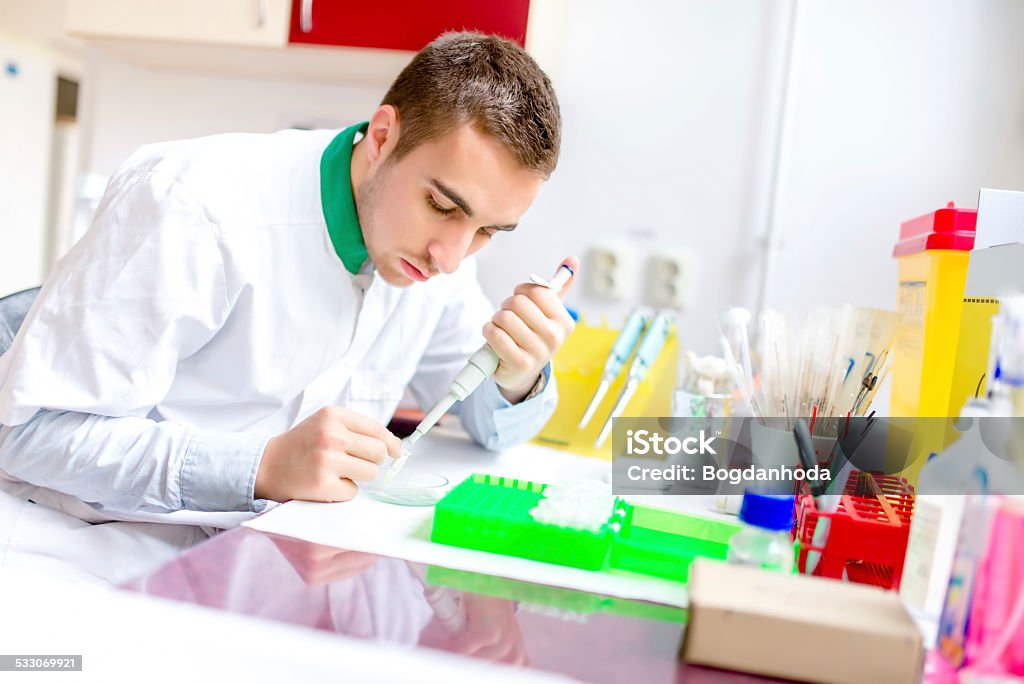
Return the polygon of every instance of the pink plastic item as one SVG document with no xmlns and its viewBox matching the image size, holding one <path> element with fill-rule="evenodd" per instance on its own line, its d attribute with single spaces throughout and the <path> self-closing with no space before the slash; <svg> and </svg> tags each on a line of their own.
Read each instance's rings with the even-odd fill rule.
<svg viewBox="0 0 1024 684">
<path fill-rule="evenodd" d="M 973 595 L 965 651 L 967 668 L 975 673 L 1024 675 L 1024 505 L 1006 500 L 994 514 L 988 551 L 979 567 L 978 578 Z"/>
</svg>

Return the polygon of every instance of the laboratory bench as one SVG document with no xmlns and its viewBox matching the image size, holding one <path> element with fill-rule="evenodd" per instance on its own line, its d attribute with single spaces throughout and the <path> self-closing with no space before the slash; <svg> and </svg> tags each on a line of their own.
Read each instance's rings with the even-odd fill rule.
<svg viewBox="0 0 1024 684">
<path fill-rule="evenodd" d="M 531 675 L 589 682 L 759 682 L 777 680 L 686 664 L 680 656 L 688 619 L 686 585 L 677 582 L 588 571 L 430 542 L 433 508 L 389 505 L 363 492 L 352 501 L 338 504 L 286 503 L 264 513 L 244 525 L 219 534 L 122 587 L 130 592 L 215 609 L 232 615 L 307 629 L 352 643 L 387 647 L 422 656 L 442 654 L 467 666 L 494 663 L 529 669 Z M 569 479 L 607 480 L 611 463 L 533 444 L 524 444 L 503 452 L 486 452 L 457 432 L 440 429 L 420 442 L 409 467 L 445 475 L 453 485 L 476 471 L 549 483 Z M 627 500 L 712 518 L 730 519 L 715 510 L 714 496 L 661 496 L 627 495 Z"/>
<path fill-rule="evenodd" d="M 686 610 L 409 562 L 402 559 L 334 548 L 241 527 L 214 536 L 162 567 L 123 586 L 130 591 L 226 611 L 233 614 L 305 627 L 349 639 L 369 640 L 406 648 L 432 650 L 598 683 L 629 682 L 763 682 L 776 680 L 688 665 L 677 657 L 685 632 Z M 430 672 L 422 672 L 417 678 L 431 682 Z"/>
</svg>

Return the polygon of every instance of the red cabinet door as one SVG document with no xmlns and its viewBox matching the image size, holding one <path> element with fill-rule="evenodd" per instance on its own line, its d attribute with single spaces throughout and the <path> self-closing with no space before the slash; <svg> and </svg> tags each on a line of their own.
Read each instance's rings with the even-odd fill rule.
<svg viewBox="0 0 1024 684">
<path fill-rule="evenodd" d="M 472 30 L 504 36 L 524 46 L 529 5 L 529 0 L 389 0 L 385 2 L 371 2 L 352 0 L 293 0 L 289 42 L 296 43 L 378 48 L 417 51 L 446 30 Z"/>
</svg>

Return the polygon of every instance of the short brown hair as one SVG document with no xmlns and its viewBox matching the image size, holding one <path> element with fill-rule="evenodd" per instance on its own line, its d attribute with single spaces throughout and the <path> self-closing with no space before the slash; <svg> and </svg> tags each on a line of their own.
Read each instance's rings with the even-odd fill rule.
<svg viewBox="0 0 1024 684">
<path fill-rule="evenodd" d="M 443 34 L 423 48 L 402 71 L 391 86 L 381 104 L 394 106 L 399 112 L 400 136 L 393 154 L 397 161 L 421 144 L 442 135 L 465 123 L 472 123 L 483 133 L 499 141 L 512 153 L 522 166 L 548 177 L 556 166 L 559 152 L 561 125 L 559 106 L 550 80 L 531 57 L 515 43 L 495 36 L 469 32 Z"/>
</svg>

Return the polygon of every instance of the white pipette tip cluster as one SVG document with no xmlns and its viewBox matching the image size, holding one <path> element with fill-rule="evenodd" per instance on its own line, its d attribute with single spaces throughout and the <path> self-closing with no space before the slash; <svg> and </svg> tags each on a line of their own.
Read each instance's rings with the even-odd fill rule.
<svg viewBox="0 0 1024 684">
<path fill-rule="evenodd" d="M 681 359 L 678 384 L 681 389 L 692 394 L 698 395 L 731 394 L 736 386 L 733 370 L 725 359 L 712 356 L 698 357 L 693 351 L 685 351 Z"/>
<path fill-rule="evenodd" d="M 608 523 L 615 511 L 616 499 L 613 495 L 609 484 L 598 480 L 580 480 L 550 485 L 544 489 L 543 497 L 530 512 L 531 517 L 539 523 L 593 532 L 599 532 L 604 525 Z"/>
<path fill-rule="evenodd" d="M 752 318 L 752 315 L 750 311 L 741 307 L 734 307 L 727 310 L 725 314 L 725 318 L 728 323 L 734 326 L 740 327 L 744 327 L 748 326 Z"/>
</svg>

